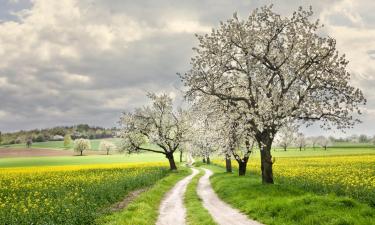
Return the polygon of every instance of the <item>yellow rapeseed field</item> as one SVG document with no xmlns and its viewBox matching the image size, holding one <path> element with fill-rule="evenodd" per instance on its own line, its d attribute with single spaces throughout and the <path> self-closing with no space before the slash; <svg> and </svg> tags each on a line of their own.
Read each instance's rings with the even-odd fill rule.
<svg viewBox="0 0 375 225">
<path fill-rule="evenodd" d="M 368 202 L 375 206 L 375 155 L 353 155 L 351 156 L 337 156 L 315 157 L 300 157 L 276 158 L 274 165 L 274 177 L 277 182 L 301 186 L 306 189 L 325 193 L 334 192 L 341 195 L 346 195 Z M 260 173 L 260 158 L 250 159 L 248 166 L 249 173 Z M 232 165 L 236 166 L 237 164 L 234 160 Z M 224 164 L 223 160 L 216 163 Z"/>
<path fill-rule="evenodd" d="M 117 201 L 128 192 L 134 189 L 152 184 L 167 174 L 168 169 L 164 163 L 131 163 L 127 164 L 88 165 L 80 166 L 64 166 L 42 167 L 14 168 L 6 168 L 0 170 L 0 218 L 1 224 L 87 224 L 92 223 L 100 211 L 104 211 L 107 206 Z"/>
</svg>

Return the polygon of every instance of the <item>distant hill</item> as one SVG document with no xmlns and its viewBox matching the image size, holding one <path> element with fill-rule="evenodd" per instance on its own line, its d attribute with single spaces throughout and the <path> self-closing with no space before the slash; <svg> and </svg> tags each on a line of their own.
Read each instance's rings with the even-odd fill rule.
<svg viewBox="0 0 375 225">
<path fill-rule="evenodd" d="M 0 133 L 0 144 L 11 144 L 26 143 L 26 141 L 31 139 L 34 142 L 42 142 L 54 140 L 63 137 L 67 134 L 71 135 L 72 139 L 83 138 L 91 139 L 108 138 L 115 137 L 117 130 L 116 128 L 106 128 L 95 126 L 90 126 L 87 124 L 80 124 L 72 126 L 58 126 L 51 128 L 41 129 L 37 129 L 25 131 L 23 130 L 15 132 L 5 133 Z"/>
</svg>

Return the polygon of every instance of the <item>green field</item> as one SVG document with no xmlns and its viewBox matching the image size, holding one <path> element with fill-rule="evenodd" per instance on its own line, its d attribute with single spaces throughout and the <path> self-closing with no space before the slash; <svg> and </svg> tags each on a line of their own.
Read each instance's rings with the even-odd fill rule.
<svg viewBox="0 0 375 225">
<path fill-rule="evenodd" d="M 65 149 L 73 149 L 73 140 L 66 148 L 64 145 L 64 141 L 50 141 L 46 142 L 35 142 L 32 144 L 32 148 L 37 148 L 56 149 L 60 149 L 58 150 Z M 116 138 L 109 138 L 107 139 L 96 139 L 90 140 L 91 144 L 91 150 L 99 150 L 99 146 L 101 141 L 105 140 L 111 142 L 115 144 L 119 144 L 121 140 L 122 139 Z M 0 148 L 24 148 L 26 147 L 25 143 L 21 143 L 23 144 L 2 145 L 0 145 Z"/>
</svg>

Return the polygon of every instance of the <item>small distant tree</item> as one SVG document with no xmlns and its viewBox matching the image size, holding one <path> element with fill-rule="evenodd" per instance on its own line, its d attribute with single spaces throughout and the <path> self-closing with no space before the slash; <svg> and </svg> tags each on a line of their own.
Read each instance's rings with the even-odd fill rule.
<svg viewBox="0 0 375 225">
<path fill-rule="evenodd" d="M 83 151 L 91 149 L 91 145 L 90 140 L 86 139 L 78 139 L 74 141 L 74 151 L 80 153 L 80 157 L 81 156 L 83 155 Z"/>
<path fill-rule="evenodd" d="M 183 148 L 179 148 L 179 152 L 180 154 L 179 159 L 180 157 L 180 162 L 182 162 L 182 161 L 184 150 Z"/>
<path fill-rule="evenodd" d="M 301 152 L 303 147 L 304 150 L 305 149 L 307 142 L 306 144 L 306 139 L 304 134 L 302 133 L 298 133 L 296 138 L 295 141 L 296 139 L 296 144 L 298 147 Z"/>
<path fill-rule="evenodd" d="M 26 142 L 26 147 L 29 148 L 32 146 L 32 138 L 28 138 Z"/>
<path fill-rule="evenodd" d="M 72 141 L 71 135 L 69 134 L 65 134 L 64 139 L 64 147 L 67 148 L 68 148 Z"/>
<path fill-rule="evenodd" d="M 297 127 L 293 125 L 289 124 L 284 126 L 280 129 L 277 139 L 278 144 L 285 150 L 283 151 L 287 151 L 287 147 L 288 147 L 295 142 L 296 138 L 297 131 Z"/>
<path fill-rule="evenodd" d="M 329 139 L 324 136 L 320 136 L 316 139 L 318 139 L 318 142 L 320 146 L 324 148 L 324 150 L 327 150 L 327 147 L 331 145 L 331 143 L 330 139 Z"/>
<path fill-rule="evenodd" d="M 366 143 L 371 139 L 366 136 L 368 135 L 362 134 L 358 137 L 358 141 L 361 143 Z"/>
<path fill-rule="evenodd" d="M 111 142 L 105 141 L 101 141 L 99 148 L 100 150 L 105 151 L 108 156 L 109 154 L 110 151 L 114 151 L 116 149 L 116 145 Z"/>
<path fill-rule="evenodd" d="M 309 137 L 308 140 L 310 144 L 313 148 L 315 151 L 315 149 L 319 142 L 319 138 L 317 137 Z"/>
</svg>

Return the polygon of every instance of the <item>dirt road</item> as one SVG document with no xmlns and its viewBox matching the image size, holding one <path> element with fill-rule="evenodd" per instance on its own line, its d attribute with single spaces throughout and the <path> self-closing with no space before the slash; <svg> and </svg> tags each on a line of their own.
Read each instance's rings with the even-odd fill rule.
<svg viewBox="0 0 375 225">
<path fill-rule="evenodd" d="M 186 215 L 186 210 L 183 199 L 187 186 L 191 180 L 195 175 L 200 172 L 196 169 L 192 168 L 193 172 L 192 174 L 186 177 L 180 181 L 168 192 L 163 200 L 159 209 L 159 216 L 156 225 L 183 225 L 187 223 L 185 219 Z"/>
<path fill-rule="evenodd" d="M 213 173 L 209 169 L 205 169 L 205 175 L 200 178 L 197 189 L 197 192 L 203 202 L 203 206 L 207 209 L 216 223 L 220 225 L 263 225 L 256 221 L 250 219 L 245 215 L 241 213 L 224 202 L 220 199 L 218 197 L 212 188 L 210 183 L 209 178 Z"/>
</svg>

